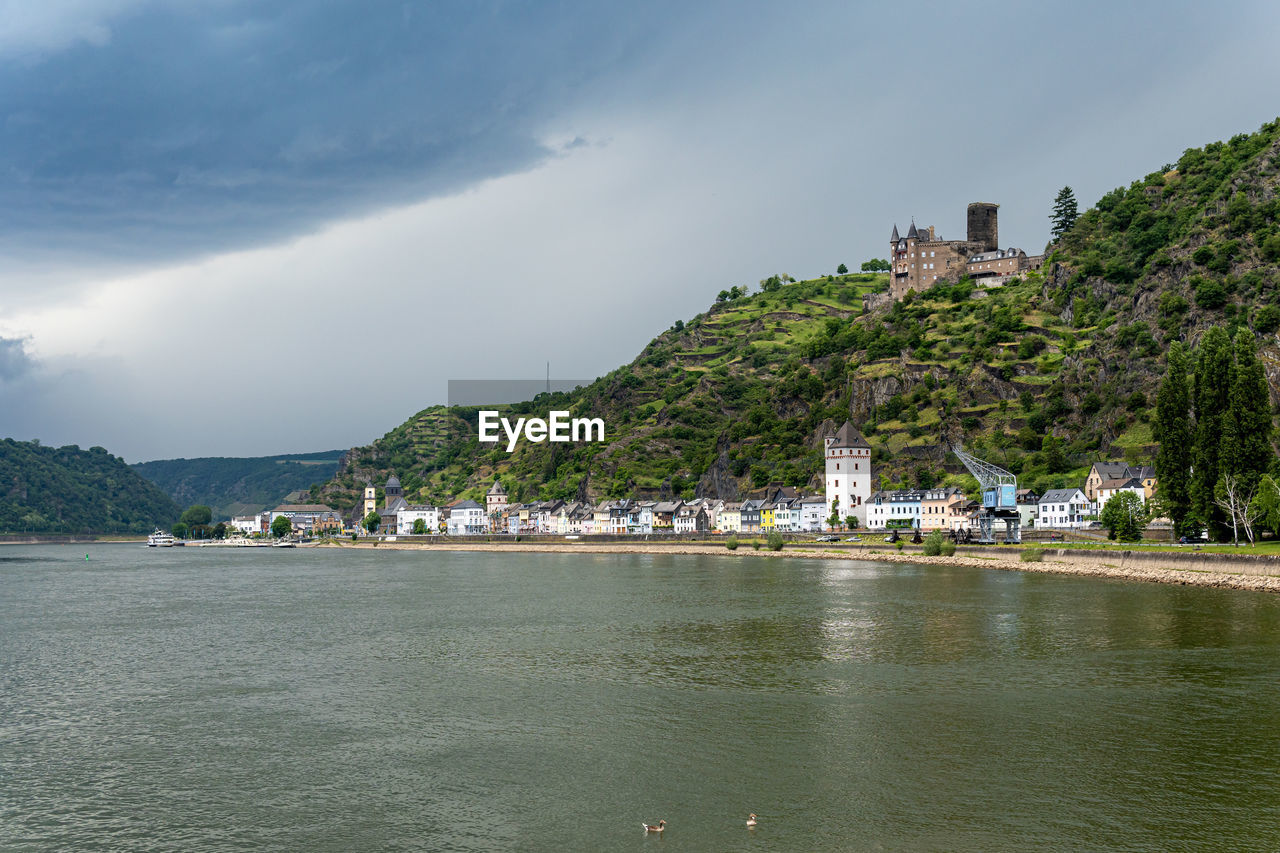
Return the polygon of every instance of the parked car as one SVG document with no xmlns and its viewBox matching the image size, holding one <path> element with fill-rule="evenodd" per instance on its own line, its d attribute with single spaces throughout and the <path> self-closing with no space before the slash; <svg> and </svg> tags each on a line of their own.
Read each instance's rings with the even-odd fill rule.
<svg viewBox="0 0 1280 853">
<path fill-rule="evenodd" d="M 843 541 L 850 542 L 861 542 L 862 540 L 860 536 L 855 535 L 848 537 Z"/>
<path fill-rule="evenodd" d="M 838 541 L 838 537 L 831 535 L 822 535 L 815 540 L 818 542 L 834 542 Z"/>
</svg>

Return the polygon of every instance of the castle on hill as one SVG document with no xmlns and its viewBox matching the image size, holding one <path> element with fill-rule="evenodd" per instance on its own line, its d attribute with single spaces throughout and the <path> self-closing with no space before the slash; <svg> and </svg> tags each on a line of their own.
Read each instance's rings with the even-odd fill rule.
<svg viewBox="0 0 1280 853">
<path fill-rule="evenodd" d="M 940 281 L 956 282 L 965 275 L 982 287 L 996 287 L 1029 270 L 1038 269 L 1043 263 L 1044 255 L 1030 256 L 1023 250 L 1014 248 L 1000 249 L 998 239 L 998 205 L 986 202 L 973 202 L 967 207 L 967 236 L 965 240 L 943 240 L 932 225 L 921 229 L 912 221 L 905 237 L 900 236 L 896 222 L 891 235 L 890 264 L 891 271 L 890 294 L 893 301 L 901 301 L 910 290 L 921 293 Z"/>
</svg>

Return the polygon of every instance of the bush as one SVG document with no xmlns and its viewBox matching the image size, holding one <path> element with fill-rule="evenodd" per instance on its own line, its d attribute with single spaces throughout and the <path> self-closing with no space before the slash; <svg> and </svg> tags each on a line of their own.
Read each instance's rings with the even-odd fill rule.
<svg viewBox="0 0 1280 853">
<path fill-rule="evenodd" d="M 1043 551 L 1039 549 L 1025 549 L 1021 551 L 1020 558 L 1021 562 L 1043 562 Z"/>
<path fill-rule="evenodd" d="M 1267 305 L 1260 309 L 1255 316 L 1255 327 L 1257 332 L 1261 334 L 1270 334 L 1280 329 L 1280 308 L 1274 305 Z"/>
<path fill-rule="evenodd" d="M 769 550 L 774 552 L 781 551 L 784 545 L 784 541 L 780 534 L 775 532 L 768 535 L 767 540 L 767 546 Z"/>
<path fill-rule="evenodd" d="M 941 555 L 950 557 L 955 555 L 956 551 L 956 544 L 948 539 L 946 539 L 942 542 L 941 551 Z"/>
<path fill-rule="evenodd" d="M 736 536 L 731 536 L 725 541 L 725 546 L 728 550 L 732 551 L 737 549 L 739 545 L 738 540 Z"/>
<path fill-rule="evenodd" d="M 900 540 L 894 544 L 898 551 L 902 551 L 904 547 L 904 542 Z"/>
<path fill-rule="evenodd" d="M 941 554 L 943 539 L 941 532 L 936 530 L 927 535 L 924 541 L 923 550 L 924 556 L 938 556 Z"/>
</svg>

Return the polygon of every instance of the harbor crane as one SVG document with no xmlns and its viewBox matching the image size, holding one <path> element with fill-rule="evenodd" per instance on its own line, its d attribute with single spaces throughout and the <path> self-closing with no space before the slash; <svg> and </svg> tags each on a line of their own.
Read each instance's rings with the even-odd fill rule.
<svg viewBox="0 0 1280 853">
<path fill-rule="evenodd" d="M 1002 520 L 1005 525 L 1005 543 L 1021 543 L 1020 529 L 1021 523 L 1016 501 L 1017 480 L 1015 475 L 999 467 L 966 453 L 959 444 L 954 444 L 952 451 L 979 483 L 982 490 L 982 507 L 978 513 L 979 535 L 978 542 L 985 544 L 995 544 L 993 528 L 995 520 Z"/>
</svg>

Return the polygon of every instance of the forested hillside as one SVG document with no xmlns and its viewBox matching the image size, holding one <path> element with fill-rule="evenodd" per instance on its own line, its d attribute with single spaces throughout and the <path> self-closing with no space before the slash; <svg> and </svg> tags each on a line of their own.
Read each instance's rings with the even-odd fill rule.
<svg viewBox="0 0 1280 853">
<path fill-rule="evenodd" d="M 212 508 L 215 519 L 229 518 L 235 515 L 252 513 L 279 504 L 291 492 L 308 490 L 313 484 L 325 482 L 335 474 L 344 451 L 334 450 L 315 453 L 243 458 L 210 457 L 206 458 L 162 460 L 134 464 L 134 470 L 161 488 L 181 506 L 204 505 Z"/>
<path fill-rule="evenodd" d="M 56 448 L 43 446 L 38 443 L 0 439 L 0 532 L 63 533 L 149 533 L 157 526 L 167 527 L 177 519 L 180 511 L 172 499 L 152 483 L 142 478 L 121 459 L 98 447 L 82 450 L 74 445 Z"/>
<path fill-rule="evenodd" d="M 366 478 L 380 484 L 394 471 L 411 501 L 442 501 L 460 496 L 478 498 L 496 475 L 504 479 L 517 500 L 541 497 L 695 494 L 733 498 L 773 482 L 820 489 L 821 435 L 848 416 L 869 437 L 879 483 L 924 485 L 946 481 L 973 486 L 946 448 L 956 441 L 1019 474 L 1022 484 L 1041 490 L 1079 483 L 1091 462 L 1101 458 L 1153 462 L 1152 409 L 1170 342 L 1194 344 L 1213 326 L 1256 334 L 1273 401 L 1279 373 L 1280 286 L 1275 265 L 1280 256 L 1280 121 L 1258 131 L 1198 149 L 1101 199 L 1051 246 L 1045 267 L 999 289 L 981 290 L 968 281 L 945 282 L 883 309 L 864 311 L 863 296 L 887 288 L 885 276 L 833 275 L 803 282 L 772 275 L 755 287 L 722 291 L 708 310 L 661 333 L 635 360 L 583 389 L 513 407 L 513 412 L 541 414 L 554 407 L 605 420 L 609 441 L 599 445 L 521 444 L 513 454 L 477 443 L 475 409 L 428 408 L 368 447 L 354 449 L 335 479 L 312 494 L 343 508 L 352 507 Z"/>
</svg>

